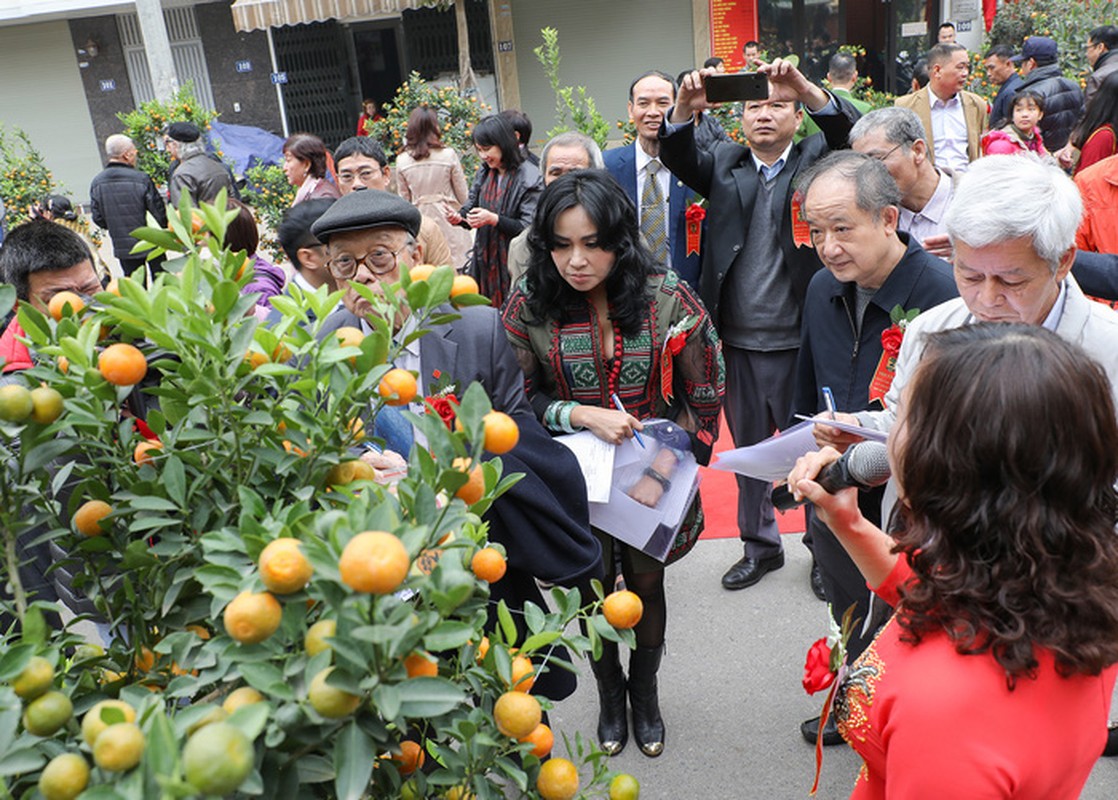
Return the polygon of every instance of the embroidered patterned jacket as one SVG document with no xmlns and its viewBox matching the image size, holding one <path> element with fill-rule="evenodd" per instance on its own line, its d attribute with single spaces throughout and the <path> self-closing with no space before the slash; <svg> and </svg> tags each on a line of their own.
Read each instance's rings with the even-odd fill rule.
<svg viewBox="0 0 1118 800">
<path fill-rule="evenodd" d="M 650 278 L 651 304 L 637 336 L 623 336 L 623 361 L 618 380 L 618 393 L 627 411 L 639 419 L 658 417 L 678 419 L 683 427 L 693 427 L 692 448 L 698 462 L 707 464 L 718 429 L 718 420 L 725 381 L 725 371 L 719 339 L 702 303 L 674 271 Z M 532 320 L 521 282 L 510 297 L 503 314 L 506 331 L 525 375 L 527 394 L 537 415 L 543 420 L 547 406 L 554 400 L 572 400 L 587 405 L 611 408 L 608 385 L 612 362 L 607 362 L 594 312 L 589 301 L 568 309 L 569 321 L 561 325 L 556 319 Z M 688 331 L 683 349 L 673 358 L 672 403 L 666 402 L 661 391 L 662 361 L 670 329 L 689 316 L 698 321 Z M 679 418 L 686 407 L 695 424 Z"/>
</svg>

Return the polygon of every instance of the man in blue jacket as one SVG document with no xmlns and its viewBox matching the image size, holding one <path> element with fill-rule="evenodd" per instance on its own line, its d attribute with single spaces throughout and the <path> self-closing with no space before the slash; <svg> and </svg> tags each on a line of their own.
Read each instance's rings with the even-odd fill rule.
<svg viewBox="0 0 1118 800">
<path fill-rule="evenodd" d="M 673 174 L 660 160 L 660 143 L 658 135 L 667 113 L 675 102 L 676 86 L 671 77 L 658 71 L 651 71 L 640 76 L 631 83 L 628 107 L 629 115 L 636 128 L 636 139 L 632 144 L 606 151 L 604 157 L 605 165 L 636 205 L 642 234 L 658 262 L 673 269 L 698 293 L 699 288 L 701 235 L 688 247 L 686 212 L 690 204 L 702 198 Z"/>
<path fill-rule="evenodd" d="M 885 165 L 873 156 L 842 150 L 824 157 L 800 176 L 799 189 L 805 197 L 804 212 L 814 248 L 826 268 L 814 274 L 806 294 L 791 421 L 796 422 L 795 414 L 813 415 L 825 408 L 822 389 L 827 387 L 833 392 L 837 409 L 846 413 L 880 407 L 893 375 L 892 368 L 904 329 L 893 320 L 895 308 L 911 316 L 958 295 L 951 267 L 896 230 L 902 194 Z M 813 513 L 807 516 L 826 597 L 838 624 L 847 608 L 855 606 L 854 618 L 869 618 L 869 594 L 863 577 L 833 533 Z M 866 518 L 880 526 L 883 488 L 859 493 L 859 504 Z M 858 625 L 847 646 L 849 664 L 868 646 L 873 634 Z M 802 724 L 802 734 L 814 744 L 819 726 L 817 717 Z M 825 745 L 842 742 L 832 717 L 824 734 Z M 816 438 L 824 445 L 829 428 L 816 428 Z"/>
</svg>

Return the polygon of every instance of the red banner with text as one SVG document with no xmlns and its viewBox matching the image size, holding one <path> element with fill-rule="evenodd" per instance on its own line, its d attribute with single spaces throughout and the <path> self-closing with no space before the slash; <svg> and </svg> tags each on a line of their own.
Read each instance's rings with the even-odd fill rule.
<svg viewBox="0 0 1118 800">
<path fill-rule="evenodd" d="M 758 39 L 757 14 L 757 0 L 709 0 L 711 43 L 712 55 L 723 59 L 726 69 L 731 72 L 739 70 L 744 66 L 744 61 L 742 49 L 745 42 Z"/>
</svg>

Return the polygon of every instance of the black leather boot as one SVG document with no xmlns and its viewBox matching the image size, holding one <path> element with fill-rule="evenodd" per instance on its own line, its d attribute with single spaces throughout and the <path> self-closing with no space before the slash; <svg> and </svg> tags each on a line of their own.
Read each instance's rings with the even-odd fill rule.
<svg viewBox="0 0 1118 800">
<path fill-rule="evenodd" d="M 657 674 L 661 660 L 663 645 L 656 647 L 637 647 L 631 656 L 628 688 L 633 720 L 633 734 L 642 752 L 648 757 L 656 757 L 662 754 L 665 730 L 658 704 Z"/>
<path fill-rule="evenodd" d="M 591 660 L 591 666 L 597 682 L 599 701 L 598 739 L 602 750 L 611 756 L 616 755 L 622 751 L 628 741 L 628 729 L 626 715 L 626 682 L 619 658 L 618 644 L 611 642 L 603 642 L 603 652 L 600 660 Z"/>
</svg>

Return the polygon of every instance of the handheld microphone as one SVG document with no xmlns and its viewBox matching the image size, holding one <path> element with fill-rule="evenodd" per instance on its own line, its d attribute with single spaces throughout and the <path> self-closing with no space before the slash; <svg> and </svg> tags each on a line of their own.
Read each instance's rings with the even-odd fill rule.
<svg viewBox="0 0 1118 800">
<path fill-rule="evenodd" d="M 870 489 L 886 483 L 891 475 L 885 443 L 866 441 L 850 447 L 839 459 L 825 466 L 814 480 L 826 491 L 832 495 L 843 489 L 853 487 L 862 490 Z M 786 511 L 806 503 L 807 499 L 796 500 L 790 487 L 785 483 L 772 489 L 772 503 L 777 510 Z"/>
</svg>

